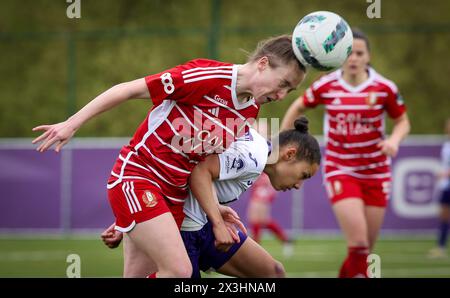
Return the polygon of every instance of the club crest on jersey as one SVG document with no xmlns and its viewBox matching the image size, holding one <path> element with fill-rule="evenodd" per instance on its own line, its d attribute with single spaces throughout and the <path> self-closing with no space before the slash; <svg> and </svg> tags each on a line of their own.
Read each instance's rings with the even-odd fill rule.
<svg viewBox="0 0 450 298">
<path fill-rule="evenodd" d="M 233 161 L 231 161 L 229 156 L 227 156 L 226 159 L 226 167 L 227 173 L 228 173 L 233 170 L 234 170 L 237 172 L 244 168 L 245 164 L 244 160 L 242 158 L 236 157 L 231 160 Z"/>
<path fill-rule="evenodd" d="M 366 97 L 366 104 L 371 107 L 371 108 L 375 106 L 377 102 L 377 96 L 375 92 L 369 92 L 368 97 Z"/>
<path fill-rule="evenodd" d="M 337 195 L 341 194 L 343 191 L 342 184 L 339 180 L 335 180 L 333 184 L 334 194 Z"/>
<path fill-rule="evenodd" d="M 142 197 L 143 202 L 145 203 L 146 207 L 152 207 L 156 206 L 158 202 L 157 201 L 153 194 L 149 191 L 145 191 Z"/>
<path fill-rule="evenodd" d="M 235 167 L 236 171 L 237 171 L 241 170 L 244 166 L 245 164 L 243 159 L 241 158 L 234 158 L 234 160 L 233 160 L 231 165 L 231 169 L 234 169 Z"/>
</svg>

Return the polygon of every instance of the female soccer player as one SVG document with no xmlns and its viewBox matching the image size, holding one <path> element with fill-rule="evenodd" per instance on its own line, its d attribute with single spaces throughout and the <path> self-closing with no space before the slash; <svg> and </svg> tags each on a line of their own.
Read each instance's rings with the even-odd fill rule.
<svg viewBox="0 0 450 298">
<path fill-rule="evenodd" d="M 277 192 L 271 185 L 269 177 L 263 173 L 253 184 L 250 191 L 249 201 L 247 209 L 247 216 L 253 240 L 258 243 L 260 242 L 261 230 L 265 228 L 269 229 L 283 244 L 283 253 L 285 257 L 291 256 L 293 252 L 293 245 L 284 231 L 278 223 L 271 215 L 271 206 L 277 196 Z M 267 125 L 263 122 L 258 123 L 258 132 L 264 136 L 268 136 Z"/>
<path fill-rule="evenodd" d="M 157 277 L 190 277 L 192 272 L 190 262 L 178 230 L 184 217 L 182 209 L 187 193 L 188 179 L 194 166 L 209 154 L 222 151 L 228 147 L 234 139 L 247 130 L 247 119 L 256 118 L 260 104 L 281 99 L 304 79 L 305 70 L 293 54 L 290 36 L 279 36 L 261 43 L 245 64 L 239 65 L 203 59 L 196 59 L 157 74 L 114 86 L 94 99 L 73 116 L 61 123 L 35 127 L 33 131 L 45 131 L 32 142 L 42 142 L 36 149 L 41 153 L 56 144 L 55 151 L 59 152 L 81 126 L 91 118 L 127 100 L 135 98 L 152 99 L 153 106 L 148 115 L 138 129 L 128 145 L 123 147 L 114 166 L 107 186 L 109 200 L 116 219 L 116 229 L 126 232 L 124 243 L 124 276 L 129 276 L 128 269 L 136 263 L 158 268 Z M 219 247 L 233 243 L 232 237 L 221 219 L 214 222 Z M 211 210 L 204 208 L 212 218 L 221 218 L 218 209 Z"/>
<path fill-rule="evenodd" d="M 447 243 L 448 233 L 450 218 L 450 118 L 446 120 L 446 125 L 445 129 L 447 134 L 448 139 L 442 147 L 441 153 L 441 157 L 443 170 L 438 176 L 439 182 L 439 186 L 441 191 L 440 204 L 439 221 L 438 246 L 430 250 L 428 256 L 431 258 L 447 258 Z"/>
<path fill-rule="evenodd" d="M 409 131 L 410 127 L 404 104 L 395 84 L 378 74 L 370 65 L 370 49 L 367 37 L 361 31 L 353 29 L 354 40 L 352 53 L 341 69 L 324 76 L 307 89 L 304 96 L 295 101 L 288 110 L 282 124 L 282 129 L 288 128 L 296 117 L 304 112 L 305 108 L 311 108 L 321 104 L 325 105 L 326 113 L 324 128 L 326 139 L 325 182 L 328 195 L 333 207 L 334 212 L 347 241 L 348 253 L 339 273 L 339 277 L 367 277 L 367 256 L 373 248 L 384 218 L 391 183 L 390 158 L 396 155 L 401 141 L 405 138 Z M 384 138 L 384 111 L 394 120 L 393 131 L 389 138 Z"/>
<path fill-rule="evenodd" d="M 295 122 L 295 128 L 281 133 L 278 137 L 278 146 L 272 151 L 271 145 L 252 128 L 247 135 L 235 142 L 223 153 L 209 156 L 195 167 L 191 176 L 189 198 L 185 201 L 184 212 L 186 216 L 182 225 L 181 232 L 184 242 L 193 266 L 193 277 L 200 278 L 200 270 L 206 271 L 212 268 L 223 274 L 238 277 L 284 277 L 285 273 L 282 265 L 257 243 L 240 231 L 238 232 L 240 240 L 227 251 L 223 252 L 216 249 L 213 229 L 211 223 L 197 201 L 196 196 L 212 196 L 221 204 L 228 204 L 238 199 L 241 194 L 253 184 L 263 172 L 267 174 L 273 187 L 278 190 L 285 190 L 293 188 L 299 188 L 304 180 L 313 176 L 318 169 L 321 157 L 320 150 L 317 140 L 308 133 L 308 120 L 303 116 Z M 104 232 L 103 240 L 109 247 L 117 246 L 118 237 L 105 237 L 108 231 Z M 236 219 L 231 219 L 229 223 L 236 223 Z M 147 272 L 143 271 L 139 273 L 143 276 Z"/>
</svg>

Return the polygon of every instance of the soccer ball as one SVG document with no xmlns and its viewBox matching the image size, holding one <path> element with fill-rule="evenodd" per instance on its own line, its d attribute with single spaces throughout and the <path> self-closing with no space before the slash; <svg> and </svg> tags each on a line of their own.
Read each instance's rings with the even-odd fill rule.
<svg viewBox="0 0 450 298">
<path fill-rule="evenodd" d="M 339 67 L 343 64 L 350 54 L 352 50 L 353 37 L 351 29 L 346 21 L 341 17 L 334 13 L 326 11 L 318 11 L 306 15 L 295 27 L 292 37 L 292 44 L 295 55 L 299 59 L 301 63 L 305 65 L 321 71 L 328 71 Z"/>
</svg>

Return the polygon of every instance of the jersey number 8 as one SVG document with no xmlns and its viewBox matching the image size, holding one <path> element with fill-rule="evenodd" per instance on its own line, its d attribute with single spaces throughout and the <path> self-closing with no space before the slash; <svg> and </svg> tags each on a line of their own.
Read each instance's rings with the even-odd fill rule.
<svg viewBox="0 0 450 298">
<path fill-rule="evenodd" d="M 164 91 L 168 94 L 172 94 L 174 92 L 175 88 L 174 83 L 173 85 L 173 80 L 170 73 L 165 73 L 160 76 L 161 80 L 162 83 L 164 87 Z"/>
</svg>

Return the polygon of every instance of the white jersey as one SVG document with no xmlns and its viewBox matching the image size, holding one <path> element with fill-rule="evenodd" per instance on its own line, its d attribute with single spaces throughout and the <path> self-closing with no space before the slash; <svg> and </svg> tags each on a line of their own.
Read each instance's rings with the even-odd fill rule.
<svg viewBox="0 0 450 298">
<path fill-rule="evenodd" d="M 234 201 L 254 183 L 261 174 L 266 164 L 269 153 L 269 145 L 266 139 L 259 134 L 254 129 L 250 129 L 246 135 L 232 143 L 228 149 L 219 155 L 220 171 L 219 177 L 213 184 L 220 204 L 227 204 Z M 181 230 L 186 231 L 196 231 L 201 229 L 207 222 L 207 216 L 190 190 L 189 195 L 184 204 L 184 212 L 186 216 L 182 225 Z"/>
<path fill-rule="evenodd" d="M 445 142 L 442 148 L 441 153 L 441 158 L 443 169 L 446 173 L 450 172 L 450 140 L 446 142 Z M 450 178 L 443 178 L 440 184 L 440 189 L 445 189 L 450 187 Z"/>
</svg>

